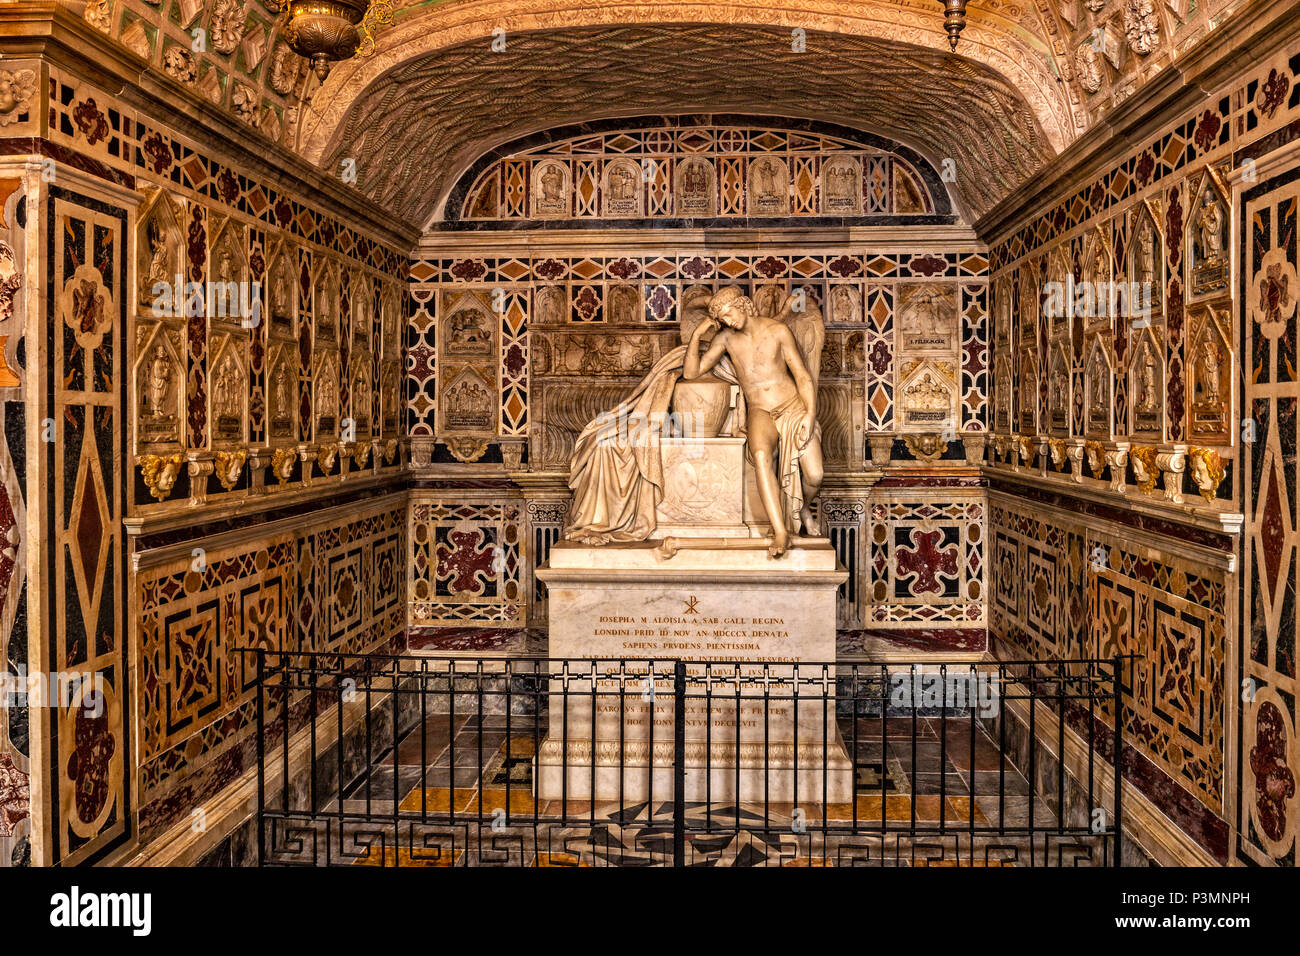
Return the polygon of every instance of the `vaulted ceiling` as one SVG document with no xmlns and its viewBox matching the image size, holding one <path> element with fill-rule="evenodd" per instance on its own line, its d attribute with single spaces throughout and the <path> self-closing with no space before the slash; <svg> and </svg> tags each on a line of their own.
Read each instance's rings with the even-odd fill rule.
<svg viewBox="0 0 1300 956">
<path fill-rule="evenodd" d="M 626 26 L 522 34 L 498 54 L 482 43 L 463 44 L 414 59 L 386 73 L 360 96 L 340 123 L 324 166 L 338 169 L 346 158 L 356 159 L 357 185 L 377 202 L 416 222 L 427 221 L 454 180 L 484 150 L 532 131 L 571 122 L 652 113 L 731 111 L 819 119 L 878 133 L 919 149 L 939 169 L 947 157 L 954 159 L 955 189 L 965 208 L 977 214 L 1029 174 L 1053 152 L 1040 124 L 1016 89 L 991 70 L 936 51 L 862 37 L 809 33 L 807 53 L 791 54 L 789 33 L 767 28 L 697 25 L 689 26 Z"/>
<path fill-rule="evenodd" d="M 939 0 L 393 0 L 394 22 L 377 29 L 373 54 L 339 63 L 321 86 L 281 40 L 283 0 L 89 0 L 83 16 L 174 81 L 191 87 L 256 130 L 331 171 L 346 157 L 357 160 L 357 187 L 370 199 L 417 228 L 435 217 L 451 185 L 477 156 L 506 142 L 560 124 L 649 113 L 736 112 L 824 120 L 877 133 L 911 146 L 941 168 L 947 158 L 955 163 L 954 199 L 969 219 L 981 214 L 1245 0 L 971 0 L 957 54 L 950 54 Z M 213 38 L 206 51 L 191 53 L 192 31 L 202 25 Z M 804 31 L 805 53 L 793 50 L 794 31 Z M 505 51 L 493 51 L 492 40 L 504 35 Z"/>
</svg>

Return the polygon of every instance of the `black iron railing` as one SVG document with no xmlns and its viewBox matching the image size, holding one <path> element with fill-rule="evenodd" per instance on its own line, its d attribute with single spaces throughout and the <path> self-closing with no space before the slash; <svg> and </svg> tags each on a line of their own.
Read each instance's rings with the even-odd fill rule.
<svg viewBox="0 0 1300 956">
<path fill-rule="evenodd" d="M 1119 660 L 834 664 L 634 660 L 478 659 L 256 651 L 247 656 L 256 684 L 259 861 L 268 865 L 1119 865 L 1122 787 L 1101 785 L 1122 745 Z"/>
</svg>

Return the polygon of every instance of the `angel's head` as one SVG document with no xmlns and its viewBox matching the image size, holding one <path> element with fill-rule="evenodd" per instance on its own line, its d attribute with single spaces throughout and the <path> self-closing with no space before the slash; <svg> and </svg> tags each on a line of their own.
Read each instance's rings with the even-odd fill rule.
<svg viewBox="0 0 1300 956">
<path fill-rule="evenodd" d="M 756 316 L 757 310 L 752 300 L 737 287 L 729 286 L 718 291 L 711 299 L 709 305 L 709 316 L 734 329 L 742 329 L 748 321 Z"/>
</svg>

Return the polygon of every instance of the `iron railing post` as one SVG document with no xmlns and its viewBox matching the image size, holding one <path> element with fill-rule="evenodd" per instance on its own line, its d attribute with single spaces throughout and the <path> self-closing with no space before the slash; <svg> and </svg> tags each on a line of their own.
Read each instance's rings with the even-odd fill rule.
<svg viewBox="0 0 1300 956">
<path fill-rule="evenodd" d="M 673 797 L 674 801 L 673 822 L 673 867 L 683 867 L 685 863 L 685 759 L 686 665 L 684 661 L 677 660 L 674 669 L 674 755 L 673 762 L 674 784 Z M 704 771 L 706 779 L 710 769 L 708 765 L 709 755 L 706 753 Z M 653 753 L 650 760 L 653 765 Z"/>
<path fill-rule="evenodd" d="M 1112 659 L 1113 677 L 1114 730 L 1114 825 L 1115 843 L 1114 866 L 1121 867 L 1122 821 L 1122 686 L 1120 664 L 1121 657 L 1117 655 Z"/>
<path fill-rule="evenodd" d="M 257 815 L 258 837 L 258 867 L 264 866 L 265 789 L 264 692 L 264 667 L 265 651 L 259 647 L 256 652 L 256 735 L 257 771 Z"/>
</svg>

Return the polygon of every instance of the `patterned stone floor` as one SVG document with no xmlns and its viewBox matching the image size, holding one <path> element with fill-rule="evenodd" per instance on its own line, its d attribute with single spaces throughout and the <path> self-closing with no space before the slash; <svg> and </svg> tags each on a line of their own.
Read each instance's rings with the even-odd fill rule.
<svg viewBox="0 0 1300 956">
<path fill-rule="evenodd" d="M 942 866 L 1022 865 L 1033 854 L 1074 852 L 1068 840 L 999 835 L 999 827 L 1024 827 L 1032 816 L 1039 827 L 1054 823 L 1050 808 L 1040 799 L 1031 800 L 1028 784 L 977 723 L 973 732 L 968 718 L 915 717 L 858 718 L 856 729 L 856 801 L 851 804 L 713 804 L 693 803 L 686 806 L 685 864 L 711 866 L 937 865 Z M 625 805 L 581 800 L 535 802 L 532 795 L 533 747 L 546 733 L 527 716 L 442 714 L 418 725 L 345 789 L 341 810 L 358 818 L 355 824 L 333 822 L 331 856 L 359 865 L 654 866 L 672 862 L 672 805 L 669 799 Z M 854 748 L 854 721 L 843 718 L 839 727 L 847 746 Z"/>
</svg>

